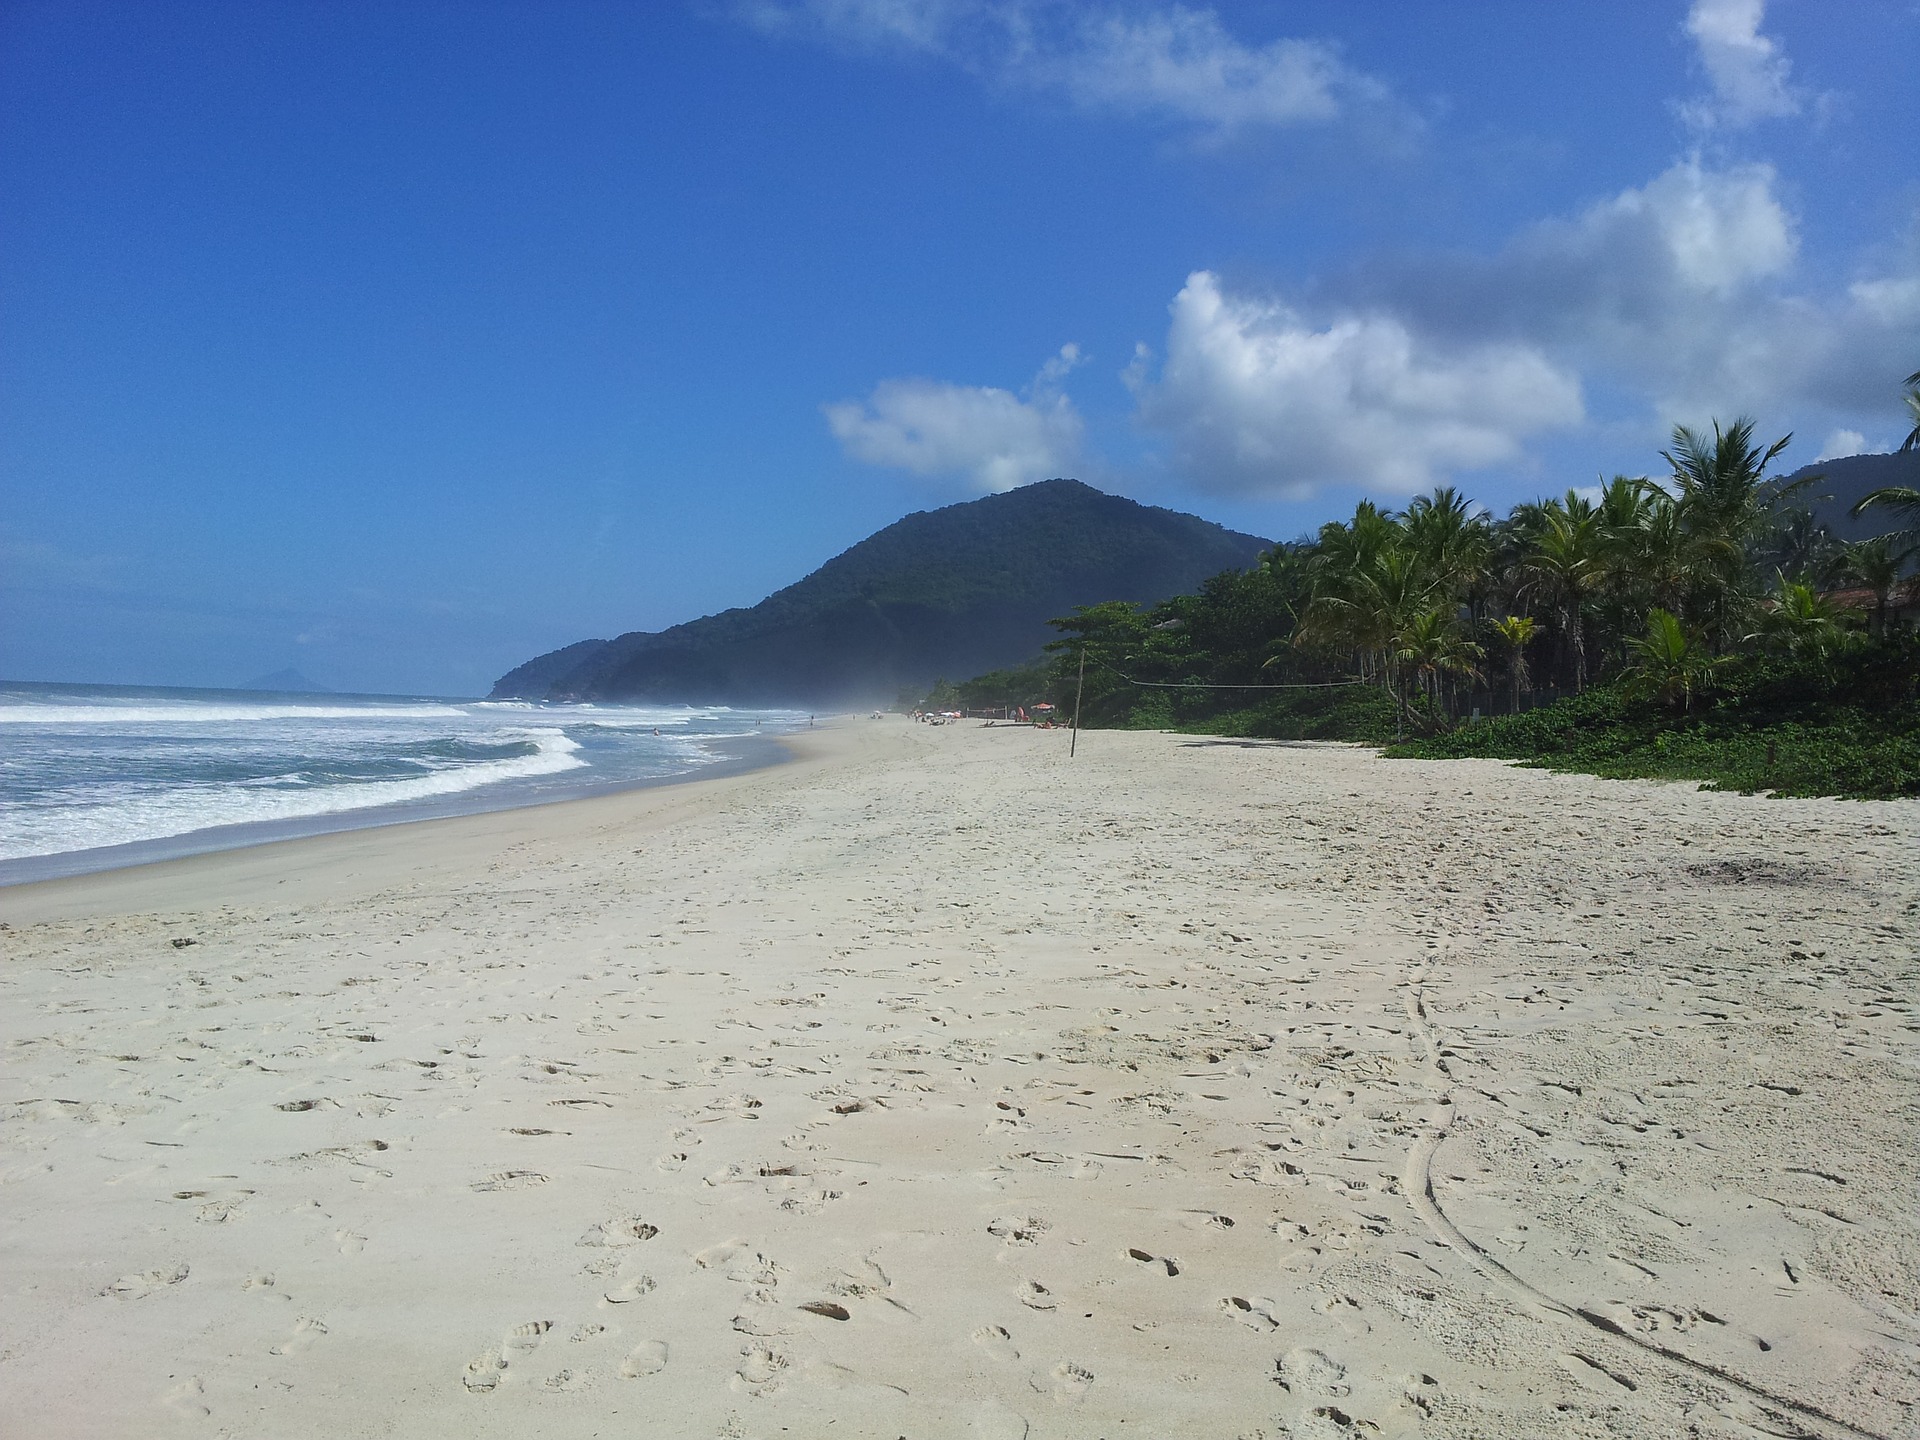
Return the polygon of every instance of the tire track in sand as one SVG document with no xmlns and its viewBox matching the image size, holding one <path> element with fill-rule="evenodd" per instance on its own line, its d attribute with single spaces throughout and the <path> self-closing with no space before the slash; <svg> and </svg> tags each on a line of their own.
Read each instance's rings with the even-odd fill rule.
<svg viewBox="0 0 1920 1440">
<path fill-rule="evenodd" d="M 1810 1436 L 1841 1437 L 1845 1440 L 1887 1440 L 1808 1404 L 1781 1396 L 1721 1368 L 1634 1335 L 1602 1315 L 1561 1300 L 1521 1278 L 1464 1234 L 1441 1209 L 1431 1187 L 1432 1159 L 1451 1128 L 1456 1112 L 1452 1095 L 1452 1079 L 1426 1008 L 1424 965 L 1406 981 L 1404 1008 L 1409 1025 L 1423 1046 L 1437 1110 L 1408 1151 L 1401 1182 L 1413 1208 L 1434 1235 L 1489 1280 L 1501 1287 L 1541 1318 L 1582 1327 L 1684 1371 L 1723 1385 L 1776 1412 L 1770 1419 L 1803 1427 Z"/>
</svg>

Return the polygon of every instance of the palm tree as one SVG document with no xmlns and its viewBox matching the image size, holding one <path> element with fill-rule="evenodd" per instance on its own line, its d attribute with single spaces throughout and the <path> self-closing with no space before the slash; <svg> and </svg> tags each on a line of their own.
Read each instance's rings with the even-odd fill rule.
<svg viewBox="0 0 1920 1440">
<path fill-rule="evenodd" d="M 1658 606 L 1649 611 L 1646 636 L 1628 642 L 1635 659 L 1625 679 L 1628 693 L 1651 697 L 1671 706 L 1677 699 L 1684 710 L 1690 711 L 1693 696 L 1711 683 L 1712 674 L 1719 663 L 1672 613 Z"/>
<path fill-rule="evenodd" d="M 1323 588 L 1330 583 L 1337 587 L 1344 577 L 1365 571 L 1386 551 L 1399 542 L 1399 525 L 1370 501 L 1362 501 L 1357 505 L 1353 520 L 1347 523 L 1331 522 L 1321 527 L 1311 565 L 1316 583 Z"/>
<path fill-rule="evenodd" d="M 1476 678 L 1479 662 L 1485 651 L 1467 636 L 1451 603 L 1443 602 L 1406 617 L 1393 638 L 1394 654 L 1405 671 L 1410 673 L 1428 700 L 1430 712 L 1438 712 L 1441 705 L 1441 686 L 1448 677 Z"/>
<path fill-rule="evenodd" d="M 1493 549 L 1491 530 L 1483 514 L 1453 487 L 1437 487 L 1430 496 L 1418 497 L 1410 503 L 1400 522 L 1405 543 L 1444 590 L 1460 600 L 1470 599 L 1486 575 Z"/>
<path fill-rule="evenodd" d="M 1596 508 L 1602 533 L 1603 573 L 1599 586 L 1602 636 L 1622 665 L 1627 658 L 1625 641 L 1642 625 L 1649 606 L 1662 602 L 1663 591 L 1654 584 L 1664 573 L 1664 565 L 1655 565 L 1657 544 L 1677 540 L 1672 524 L 1673 498 L 1647 478 L 1618 475 L 1603 484 Z M 1666 603 L 1678 605 L 1678 597 Z"/>
<path fill-rule="evenodd" d="M 1680 424 L 1672 431 L 1673 449 L 1660 452 L 1671 468 L 1681 529 L 1691 542 L 1706 585 L 1700 597 L 1712 640 L 1722 645 L 1728 642 L 1736 615 L 1751 593 L 1749 548 L 1771 524 L 1774 507 L 1794 488 L 1768 487 L 1768 466 L 1791 443 L 1791 433 L 1762 450 L 1753 443 L 1753 421 L 1743 416 L 1725 428 L 1715 420 L 1712 440 Z"/>
<path fill-rule="evenodd" d="M 1529 677 L 1525 649 L 1537 632 L 1537 622 L 1531 616 L 1508 616 L 1492 621 L 1492 628 L 1508 648 L 1508 669 L 1512 691 L 1512 712 L 1518 713 L 1521 692 L 1528 688 Z"/>
<path fill-rule="evenodd" d="M 1743 416 L 1725 428 L 1715 420 L 1712 444 L 1685 425 L 1676 425 L 1672 433 L 1673 449 L 1660 452 L 1671 468 L 1680 503 L 1698 522 L 1744 538 L 1763 526 L 1769 512 L 1769 498 L 1762 490 L 1770 463 L 1792 442 L 1790 433 L 1762 451 L 1752 441 L 1754 422 Z"/>
<path fill-rule="evenodd" d="M 1759 632 L 1750 638 L 1760 640 L 1799 660 L 1823 660 L 1845 637 L 1835 607 L 1810 584 L 1781 577 L 1772 604 L 1763 615 Z"/>
<path fill-rule="evenodd" d="M 1395 702 L 1405 708 L 1409 700 L 1401 684 L 1403 661 L 1397 641 L 1415 617 L 1432 608 L 1435 586 L 1413 555 L 1402 546 L 1394 545 L 1378 553 L 1363 568 L 1340 575 L 1309 603 L 1297 641 L 1303 644 L 1350 644 L 1363 659 L 1363 674 L 1379 676 Z"/>
<path fill-rule="evenodd" d="M 1529 545 L 1519 560 L 1520 589 L 1540 599 L 1554 615 L 1570 661 L 1573 689 L 1577 693 L 1584 689 L 1587 674 L 1584 613 L 1587 596 L 1599 587 L 1606 573 L 1605 556 L 1606 541 L 1597 509 L 1571 490 L 1564 499 L 1535 506 L 1526 523 L 1534 526 Z"/>
<path fill-rule="evenodd" d="M 1900 446 L 1901 452 L 1920 449 L 1920 370 L 1906 377 L 1903 383 L 1905 387 L 1903 400 L 1910 418 L 1915 424 Z"/>
<path fill-rule="evenodd" d="M 1818 577 L 1831 571 L 1840 558 L 1842 548 L 1810 509 L 1791 508 L 1778 515 L 1761 549 L 1766 559 L 1779 570 L 1791 576 Z"/>
<path fill-rule="evenodd" d="M 1844 545 L 1838 569 L 1845 576 L 1873 592 L 1874 604 L 1870 625 L 1871 634 L 1884 637 L 1887 627 L 1887 614 L 1893 593 L 1898 586 L 1907 563 L 1915 553 L 1914 547 L 1901 547 L 1895 536 L 1881 535 L 1867 540 Z"/>
<path fill-rule="evenodd" d="M 1725 557 L 1723 547 L 1688 532 L 1681 511 L 1674 499 L 1662 492 L 1651 500 L 1638 532 L 1618 539 L 1614 563 L 1633 576 L 1638 588 L 1637 598 L 1649 609 L 1656 605 L 1678 615 L 1707 587 L 1707 578 L 1717 572 Z"/>
<path fill-rule="evenodd" d="M 1392 692 L 1394 677 L 1388 652 L 1390 639 L 1405 609 L 1406 594 L 1414 587 L 1414 565 L 1404 546 L 1400 525 L 1368 501 L 1360 502 L 1350 523 L 1331 522 L 1321 527 L 1316 551 L 1308 566 L 1311 594 L 1293 641 L 1298 646 L 1352 647 L 1360 677 L 1370 680 L 1379 674 Z"/>
</svg>

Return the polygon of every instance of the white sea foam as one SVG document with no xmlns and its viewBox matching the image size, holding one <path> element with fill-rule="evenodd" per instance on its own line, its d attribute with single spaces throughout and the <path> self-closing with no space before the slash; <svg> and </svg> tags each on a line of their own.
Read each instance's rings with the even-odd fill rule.
<svg viewBox="0 0 1920 1440">
<path fill-rule="evenodd" d="M 248 826 L 335 828 L 362 811 L 373 824 L 403 805 L 440 813 L 505 807 L 690 773 L 722 758 L 714 740 L 781 733 L 799 722 L 794 713 L 729 711 L 726 707 L 459 702 L 400 698 L 254 699 L 203 692 L 91 687 L 87 693 L 32 686 L 0 687 L 0 863 L 218 832 L 207 844 L 237 843 Z"/>
<path fill-rule="evenodd" d="M 0 841 L 0 859 L 15 859 L 174 837 L 217 827 L 302 819 L 440 798 L 495 784 L 585 768 L 578 743 L 558 730 L 501 731 L 499 738 L 533 743 L 533 753 L 471 763 L 416 776 L 291 790 L 254 784 L 194 785 L 156 793 L 132 793 L 104 802 L 70 804 L 8 816 Z"/>
</svg>

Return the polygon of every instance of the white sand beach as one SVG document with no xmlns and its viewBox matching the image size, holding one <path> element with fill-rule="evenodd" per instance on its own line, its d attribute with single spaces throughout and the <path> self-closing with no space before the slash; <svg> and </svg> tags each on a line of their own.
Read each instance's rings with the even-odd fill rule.
<svg viewBox="0 0 1920 1440">
<path fill-rule="evenodd" d="M 1363 750 L 1093 731 L 1069 763 L 1066 734 L 882 721 L 801 737 L 799 761 L 746 776 L 529 810 L 309 839 L 0 892 L 5 1056 L 0 1165 L 0 1432 L 19 1437 L 1287 1437 L 1920 1437 L 1920 804 L 1774 800 L 1465 763 L 1386 762 Z"/>
</svg>

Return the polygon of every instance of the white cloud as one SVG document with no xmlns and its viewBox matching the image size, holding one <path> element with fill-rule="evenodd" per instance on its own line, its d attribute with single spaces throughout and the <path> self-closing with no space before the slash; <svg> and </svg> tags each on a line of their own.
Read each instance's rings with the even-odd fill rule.
<svg viewBox="0 0 1920 1440">
<path fill-rule="evenodd" d="M 1650 397 L 1663 419 L 1689 418 L 1707 410 L 1749 407 L 1797 362 L 1792 352 L 1797 326 L 1763 286 L 1789 273 L 1799 252 L 1796 225 L 1777 195 L 1775 171 L 1763 164 L 1715 170 L 1689 158 L 1649 182 L 1594 205 L 1574 220 L 1545 222 L 1525 233 L 1488 267 L 1487 282 L 1510 295 L 1509 334 L 1551 347 L 1569 363 L 1609 371 Z"/>
<path fill-rule="evenodd" d="M 1083 359 L 1078 347 L 1069 343 L 1043 366 L 1024 399 L 1005 389 L 961 385 L 916 378 L 881 381 L 865 401 L 846 401 L 823 406 L 830 429 L 850 456 L 864 462 L 926 476 L 964 476 L 983 491 L 997 492 L 1068 473 L 1075 467 L 1083 443 L 1084 422 L 1058 385 Z"/>
<path fill-rule="evenodd" d="M 1799 246 L 1795 220 L 1768 165 L 1711 167 L 1694 158 L 1568 217 L 1538 222 L 1491 256 L 1430 255 L 1381 261 L 1323 281 L 1286 302 L 1236 294 L 1207 272 L 1192 277 L 1174 302 L 1165 363 L 1156 377 L 1143 362 L 1131 374 L 1142 421 L 1169 440 L 1180 469 L 1198 485 L 1250 494 L 1298 494 L 1330 480 L 1404 494 L 1456 472 L 1522 459 L 1532 438 L 1581 420 L 1583 388 L 1597 387 L 1652 444 L 1674 423 L 1752 414 L 1770 431 L 1818 421 L 1827 427 L 1872 430 L 1920 353 L 1920 252 L 1838 292 L 1809 292 L 1794 286 Z"/>
<path fill-rule="evenodd" d="M 1173 303 L 1165 363 L 1153 378 L 1141 356 L 1130 376 L 1144 424 L 1170 434 L 1180 468 L 1205 488 L 1298 499 L 1324 483 L 1343 483 L 1405 494 L 1424 488 L 1444 473 L 1512 461 L 1528 436 L 1582 419 L 1579 381 L 1531 348 L 1506 342 L 1447 347 L 1426 342 L 1394 315 L 1353 312 L 1316 327 L 1281 303 L 1226 295 L 1215 274 L 1193 273 Z"/>
<path fill-rule="evenodd" d="M 1706 170 L 1696 159 L 1676 164 L 1642 189 L 1630 189 L 1588 211 L 1578 224 L 1576 246 L 1600 257 L 1630 253 L 1638 231 L 1649 231 L 1663 248 L 1674 280 L 1681 286 L 1723 295 L 1754 279 L 1783 272 L 1794 262 L 1798 243 L 1792 219 L 1774 193 L 1775 173 L 1769 165 L 1749 165 L 1723 171 Z"/>
<path fill-rule="evenodd" d="M 1802 95 L 1789 83 L 1790 65 L 1773 40 L 1759 33 L 1764 17 L 1765 0 L 1694 0 L 1686 23 L 1713 92 L 1682 107 L 1687 121 L 1702 129 L 1742 127 L 1760 120 L 1798 115 L 1803 109 Z"/>
<path fill-rule="evenodd" d="M 757 0 L 740 11 L 750 22 L 769 32 L 808 34 L 871 51 L 902 51 L 941 58 L 993 83 L 1061 94 L 1088 110 L 1154 115 L 1226 132 L 1247 127 L 1327 123 L 1357 111 L 1377 113 L 1391 107 L 1386 86 L 1346 64 L 1335 46 L 1317 39 L 1280 38 L 1258 46 L 1242 42 L 1227 31 L 1214 11 L 1175 3 L 1121 10 L 1055 0 Z"/>
<path fill-rule="evenodd" d="M 1574 217 L 1535 223 L 1493 256 L 1419 256 L 1361 269 L 1326 285 L 1327 303 L 1367 305 L 1400 316 L 1415 332 L 1460 344 L 1498 341 L 1533 346 L 1562 366 L 1644 398 L 1659 424 L 1746 412 L 1763 416 L 1809 404 L 1852 414 L 1889 404 L 1889 383 L 1912 367 L 1901 362 L 1920 339 L 1920 256 L 1908 255 L 1890 272 L 1864 279 L 1840 293 L 1810 293 L 1792 286 L 1799 253 L 1798 227 L 1767 164 L 1714 167 L 1690 157 L 1643 185 L 1595 203 Z"/>
<path fill-rule="evenodd" d="M 1863 433 L 1857 430 L 1837 429 L 1829 435 L 1820 452 L 1815 458 L 1815 463 L 1823 461 L 1869 453 L 1869 446 Z"/>
<path fill-rule="evenodd" d="M 1916 259 L 1916 273 L 1859 281 L 1849 287 L 1849 297 L 1859 311 L 1874 322 L 1886 326 L 1904 326 L 1920 331 L 1920 259 Z"/>
<path fill-rule="evenodd" d="M 1258 48 L 1244 45 L 1229 35 L 1213 12 L 1175 5 L 1134 19 L 1113 15 L 1086 17 L 1053 54 L 1041 53 L 1012 68 L 1015 75 L 1038 85 L 1056 85 L 1086 108 L 1151 112 L 1229 130 L 1251 125 L 1288 125 L 1334 121 L 1353 100 L 1383 101 L 1385 88 L 1348 68 L 1331 46 L 1311 39 L 1278 39 Z"/>
</svg>

